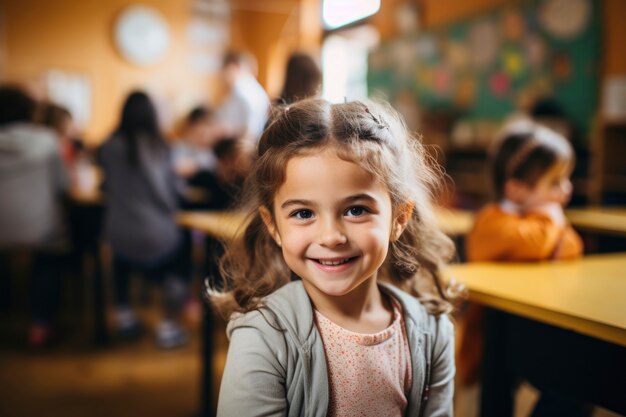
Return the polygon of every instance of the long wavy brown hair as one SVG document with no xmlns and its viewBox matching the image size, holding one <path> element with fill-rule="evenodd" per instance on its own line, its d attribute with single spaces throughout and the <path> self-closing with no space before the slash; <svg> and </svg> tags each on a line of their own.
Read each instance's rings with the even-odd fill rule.
<svg viewBox="0 0 626 417">
<path fill-rule="evenodd" d="M 285 180 L 285 168 L 290 158 L 332 147 L 340 158 L 357 164 L 388 186 L 394 214 L 403 203 L 412 202 L 414 206 L 408 225 L 398 240 L 390 242 L 390 250 L 378 276 L 418 297 L 432 314 L 450 313 L 456 293 L 440 276 L 440 267 L 454 256 L 454 244 L 436 225 L 433 209 L 434 194 L 441 188 L 442 171 L 425 150 L 421 140 L 409 134 L 401 118 L 390 106 L 366 101 L 358 101 L 336 104 L 320 99 L 307 99 L 276 110 L 258 145 L 257 158 L 243 188 L 241 209 L 246 211 L 248 218 L 245 229 L 239 238 L 226 243 L 225 255 L 221 259 L 220 268 L 225 284 L 224 291 L 209 289 L 208 294 L 219 310 L 228 316 L 233 312 L 245 312 L 258 308 L 263 298 L 297 277 L 292 272 L 284 261 L 280 247 L 272 239 L 259 214 L 259 207 L 266 206 L 272 214 L 275 194 Z"/>
</svg>

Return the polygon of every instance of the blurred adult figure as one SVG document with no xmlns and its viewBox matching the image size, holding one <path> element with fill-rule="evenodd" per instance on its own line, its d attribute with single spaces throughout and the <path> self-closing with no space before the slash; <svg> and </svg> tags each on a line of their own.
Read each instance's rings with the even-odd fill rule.
<svg viewBox="0 0 626 417">
<path fill-rule="evenodd" d="M 65 243 L 63 229 L 63 200 L 68 191 L 68 179 L 61 160 L 55 136 L 52 131 L 36 125 L 32 121 L 36 103 L 17 86 L 0 86 L 0 196 L 0 248 L 5 250 L 26 249 L 33 252 L 32 281 L 32 299 L 33 321 L 29 334 L 29 343 L 37 346 L 45 344 L 50 338 L 52 321 L 58 304 L 60 283 L 59 253 Z M 0 279 L 7 280 L 8 255 L 2 255 L 0 270 Z"/>
<path fill-rule="evenodd" d="M 241 138 L 244 143 L 254 148 L 263 131 L 268 115 L 270 103 L 267 93 L 255 78 L 256 61 L 251 54 L 229 50 L 223 58 L 222 77 L 229 91 L 225 100 L 216 110 L 215 119 L 217 124 L 222 129 L 214 135 L 216 140 L 228 137 L 234 137 Z"/>
<path fill-rule="evenodd" d="M 135 91 L 128 96 L 123 106 L 119 125 L 100 150 L 100 158 L 105 178 L 104 190 L 106 195 L 107 205 L 104 224 L 105 234 L 111 244 L 113 255 L 113 272 L 116 294 L 116 318 L 119 335 L 124 338 L 135 338 L 141 333 L 142 327 L 131 306 L 130 297 L 130 276 L 132 271 L 138 271 L 150 279 L 163 284 L 164 317 L 156 329 L 156 340 L 159 347 L 170 348 L 179 346 L 187 342 L 187 333 L 178 322 L 179 315 L 187 296 L 187 286 L 180 275 L 182 235 L 173 218 L 177 208 L 177 197 L 174 172 L 171 165 L 169 148 L 159 130 L 155 108 L 148 95 L 140 91 Z"/>
<path fill-rule="evenodd" d="M 285 79 L 282 91 L 279 100 L 283 104 L 289 104 L 293 102 L 319 94 L 321 83 L 321 72 L 316 62 L 310 55 L 300 52 L 295 52 L 289 57 L 286 68 Z"/>
</svg>

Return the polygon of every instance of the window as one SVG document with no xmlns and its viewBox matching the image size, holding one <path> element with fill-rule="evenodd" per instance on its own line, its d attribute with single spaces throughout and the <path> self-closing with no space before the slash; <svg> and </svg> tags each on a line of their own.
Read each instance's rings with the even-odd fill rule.
<svg viewBox="0 0 626 417">
<path fill-rule="evenodd" d="M 323 98 L 333 102 L 340 102 L 346 99 L 353 100 L 367 97 L 367 79 L 368 57 L 369 50 L 379 43 L 379 35 L 377 29 L 369 25 L 360 25 L 349 29 L 334 31 L 325 38 L 322 47 Z"/>
<path fill-rule="evenodd" d="M 380 8 L 380 0 L 323 0 L 322 20 L 326 29 L 335 29 L 372 15 L 378 12 Z"/>
</svg>

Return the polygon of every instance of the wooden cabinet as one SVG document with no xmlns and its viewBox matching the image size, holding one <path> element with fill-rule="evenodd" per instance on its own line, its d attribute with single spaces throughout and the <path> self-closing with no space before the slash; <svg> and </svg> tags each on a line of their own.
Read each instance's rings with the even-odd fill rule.
<svg viewBox="0 0 626 417">
<path fill-rule="evenodd" d="M 602 120 L 595 130 L 592 146 L 591 177 L 589 183 L 590 203 L 597 204 L 626 203 L 626 119 Z"/>
</svg>

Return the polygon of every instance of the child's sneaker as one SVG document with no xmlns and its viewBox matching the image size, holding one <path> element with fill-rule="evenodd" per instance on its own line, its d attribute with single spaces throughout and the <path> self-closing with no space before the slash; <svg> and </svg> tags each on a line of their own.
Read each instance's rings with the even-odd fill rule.
<svg viewBox="0 0 626 417">
<path fill-rule="evenodd" d="M 156 342 L 157 346 L 163 349 L 173 349 L 185 345 L 189 339 L 187 331 L 182 326 L 171 320 L 165 320 L 158 324 L 156 331 Z"/>
<path fill-rule="evenodd" d="M 138 339 L 143 334 L 144 328 L 142 323 L 137 318 L 133 311 L 127 307 L 117 308 L 115 315 L 117 330 L 117 334 L 120 339 L 127 341 L 133 341 Z"/>
<path fill-rule="evenodd" d="M 194 297 L 190 297 L 185 304 L 183 309 L 185 318 L 191 325 L 195 327 L 201 323 L 203 311 L 203 307 L 201 303 L 198 299 Z"/>
<path fill-rule="evenodd" d="M 28 337 L 28 344 L 30 348 L 37 349 L 47 347 L 50 343 L 52 333 L 50 325 L 37 323 L 30 326 Z"/>
</svg>

